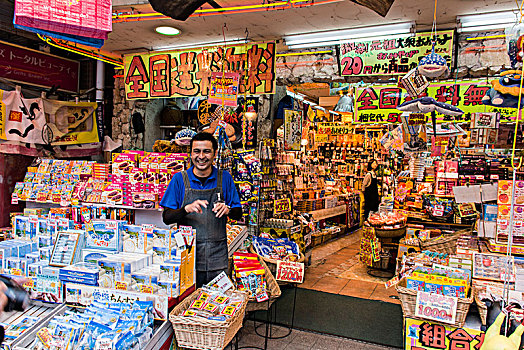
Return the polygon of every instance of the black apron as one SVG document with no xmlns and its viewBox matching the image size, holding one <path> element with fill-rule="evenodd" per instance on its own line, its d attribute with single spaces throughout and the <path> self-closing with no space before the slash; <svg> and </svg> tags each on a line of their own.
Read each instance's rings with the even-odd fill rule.
<svg viewBox="0 0 524 350">
<path fill-rule="evenodd" d="M 371 182 L 369 186 L 364 189 L 364 198 L 365 200 L 364 207 L 367 212 L 374 212 L 378 211 L 379 205 L 378 181 L 377 177 L 371 174 Z"/>
<path fill-rule="evenodd" d="M 220 198 L 224 198 L 222 190 L 222 179 L 223 171 L 218 169 L 217 182 L 217 187 L 211 189 L 199 190 L 191 188 L 189 179 L 186 171 L 182 172 L 185 189 L 184 199 L 182 207 L 192 203 L 197 200 L 207 200 L 209 204 L 206 208 L 202 208 L 203 213 L 189 213 L 180 221 L 180 225 L 185 225 L 192 226 L 196 231 L 196 271 L 203 271 L 228 270 L 228 250 L 226 230 L 227 216 L 225 215 L 221 218 L 217 218 L 215 213 L 212 210 L 217 197 L 216 193 L 220 193 Z"/>
</svg>

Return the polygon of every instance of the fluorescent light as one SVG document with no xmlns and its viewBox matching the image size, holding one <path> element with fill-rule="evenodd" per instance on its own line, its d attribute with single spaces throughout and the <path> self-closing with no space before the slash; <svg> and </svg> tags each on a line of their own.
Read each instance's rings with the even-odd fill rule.
<svg viewBox="0 0 524 350">
<path fill-rule="evenodd" d="M 251 40 L 241 39 L 232 39 L 234 40 L 229 40 L 225 42 L 223 41 L 210 42 L 202 43 L 194 43 L 179 45 L 174 45 L 159 47 L 154 48 L 154 50 L 173 50 L 204 47 L 231 45 L 241 44 L 245 44 L 249 42 Z"/>
<path fill-rule="evenodd" d="M 499 29 L 503 29 L 511 26 L 515 24 L 518 20 L 517 11 L 507 11 L 503 12 L 487 13 L 481 14 L 461 16 L 457 16 L 457 20 L 459 21 L 460 25 L 458 29 L 459 32 L 469 32 L 493 30 Z"/>
<path fill-rule="evenodd" d="M 358 39 L 344 40 L 325 41 L 321 42 L 310 43 L 302 44 L 288 45 L 288 49 L 297 49 L 317 47 L 324 47 L 340 45 L 353 42 L 360 41 L 384 40 L 387 39 L 395 39 L 409 37 L 415 34 L 401 34 L 399 35 L 391 35 L 377 36 L 363 37 Z"/>
<path fill-rule="evenodd" d="M 289 49 L 297 48 L 314 47 L 338 45 L 341 42 L 348 42 L 356 40 L 373 39 L 387 36 L 388 38 L 395 35 L 409 34 L 414 24 L 413 22 L 403 22 L 405 23 L 389 24 L 379 26 L 367 27 L 321 32 L 290 35 L 284 37 L 285 42 Z"/>
<path fill-rule="evenodd" d="M 155 31 L 160 34 L 164 35 L 171 36 L 179 35 L 181 32 L 180 30 L 174 27 L 168 26 L 160 26 L 155 28 Z"/>
</svg>

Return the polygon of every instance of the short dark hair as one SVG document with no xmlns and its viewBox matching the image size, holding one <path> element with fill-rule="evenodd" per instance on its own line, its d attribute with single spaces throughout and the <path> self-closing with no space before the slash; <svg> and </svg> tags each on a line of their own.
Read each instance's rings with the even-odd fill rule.
<svg viewBox="0 0 524 350">
<path fill-rule="evenodd" d="M 193 142 L 196 141 L 209 141 L 212 143 L 212 147 L 215 152 L 218 148 L 218 143 L 214 136 L 212 134 L 204 132 L 199 132 L 201 133 L 198 133 L 191 139 L 190 144 L 190 150 L 192 151 Z"/>
<path fill-rule="evenodd" d="M 372 170 L 372 166 L 373 162 L 377 162 L 376 161 L 375 159 L 371 159 L 368 163 L 367 168 L 368 171 L 371 171 Z"/>
</svg>

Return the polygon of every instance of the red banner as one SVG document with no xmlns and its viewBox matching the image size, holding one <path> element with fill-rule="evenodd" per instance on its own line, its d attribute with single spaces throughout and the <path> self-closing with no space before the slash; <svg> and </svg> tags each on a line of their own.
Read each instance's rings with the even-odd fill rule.
<svg viewBox="0 0 524 350">
<path fill-rule="evenodd" d="M 15 5 L 15 24 L 44 30 L 100 39 L 107 39 L 107 35 L 112 29 L 112 13 L 111 0 L 32 0 L 16 0 Z"/>
<path fill-rule="evenodd" d="M 0 77 L 8 79 L 17 82 L 46 87 L 58 86 L 60 90 L 72 92 L 78 92 L 79 62 L 62 58 L 34 50 L 27 49 L 0 41 Z"/>
</svg>

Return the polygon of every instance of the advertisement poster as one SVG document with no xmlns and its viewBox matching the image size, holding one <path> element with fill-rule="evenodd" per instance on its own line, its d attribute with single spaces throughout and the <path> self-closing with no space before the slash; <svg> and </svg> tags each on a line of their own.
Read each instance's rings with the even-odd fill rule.
<svg viewBox="0 0 524 350">
<path fill-rule="evenodd" d="M 123 302 L 125 303 L 139 300 L 142 301 L 154 301 L 154 313 L 155 319 L 166 320 L 168 315 L 168 297 L 164 295 L 134 292 L 97 287 L 86 285 L 67 283 L 65 286 L 65 303 L 72 306 L 83 307 L 87 307 L 95 300 L 103 302 Z"/>
<path fill-rule="evenodd" d="M 16 82 L 25 83 L 38 86 L 50 88 L 53 86 L 57 86 L 59 90 L 78 93 L 78 83 L 80 66 L 79 62 L 44 53 L 44 52 L 28 49 L 4 42 L 0 41 L 0 56 L 3 63 L 0 66 L 0 77 Z"/>
<path fill-rule="evenodd" d="M 474 81 L 458 80 L 456 85 L 453 81 L 431 83 L 420 96 L 429 96 L 440 102 L 448 103 L 457 107 L 464 111 L 464 114 L 460 116 L 448 116 L 437 113 L 437 123 L 452 123 L 471 122 L 474 113 L 483 112 L 500 112 L 500 122 L 506 123 L 515 121 L 517 108 L 503 108 L 484 105 L 480 102 L 491 85 L 485 81 Z M 407 92 L 396 85 L 378 85 L 357 88 L 355 100 L 354 123 L 361 124 L 394 123 L 400 123 L 400 115 L 403 113 L 395 108 L 400 104 L 411 99 Z M 425 116 L 429 118 L 429 114 Z"/>
<path fill-rule="evenodd" d="M 389 39 L 366 41 L 354 41 L 346 43 L 340 45 L 339 59 L 341 76 L 392 75 L 404 75 L 416 67 L 422 58 L 431 52 L 432 48 L 432 35 L 429 31 L 425 33 L 417 33 L 414 37 L 408 34 L 404 37 Z M 435 52 L 445 58 L 448 64 L 451 65 L 454 32 L 450 30 L 437 32 L 437 36 Z"/>
<path fill-rule="evenodd" d="M 212 72 L 211 77 L 210 83 L 211 87 L 208 98 L 208 103 L 220 105 L 230 107 L 237 107 L 237 102 L 238 90 L 240 75 L 237 73 L 232 73 Z"/>
<path fill-rule="evenodd" d="M 456 319 L 458 298 L 420 291 L 417 294 L 415 313 L 415 316 L 426 319 L 432 320 L 443 323 L 454 324 Z"/>
<path fill-rule="evenodd" d="M 452 350 L 462 349 L 467 350 L 473 350 L 480 349 L 484 341 L 484 337 L 485 333 L 478 330 L 467 328 L 457 328 L 450 325 L 444 325 L 427 321 L 408 318 L 405 318 L 405 350 L 424 350 L 429 349 Z"/>
<path fill-rule="evenodd" d="M 270 94 L 275 92 L 275 42 L 228 46 L 226 53 L 222 47 L 212 47 L 128 55 L 124 56 L 124 71 L 125 93 L 126 100 L 198 96 L 208 96 L 211 89 L 211 78 L 213 72 L 236 73 L 240 75 L 239 94 Z M 247 71 L 243 71 L 243 67 L 249 67 Z"/>
<path fill-rule="evenodd" d="M 302 115 L 303 115 L 301 111 L 285 109 L 284 112 L 284 149 L 294 151 L 299 151 L 301 146 L 302 126 Z"/>
</svg>

